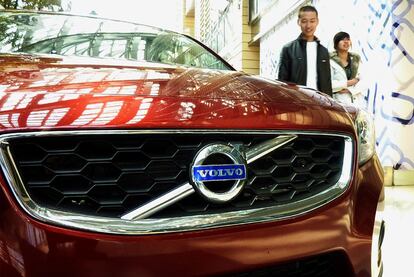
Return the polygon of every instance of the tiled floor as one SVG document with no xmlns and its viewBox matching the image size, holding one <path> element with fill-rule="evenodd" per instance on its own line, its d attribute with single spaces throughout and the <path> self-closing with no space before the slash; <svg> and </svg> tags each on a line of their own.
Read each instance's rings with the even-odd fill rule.
<svg viewBox="0 0 414 277">
<path fill-rule="evenodd" d="M 414 276 L 414 186 L 385 187 L 385 201 L 379 205 L 378 215 L 383 216 L 386 223 L 386 229 L 382 251 L 384 267 L 383 277 L 405 277 Z"/>
</svg>

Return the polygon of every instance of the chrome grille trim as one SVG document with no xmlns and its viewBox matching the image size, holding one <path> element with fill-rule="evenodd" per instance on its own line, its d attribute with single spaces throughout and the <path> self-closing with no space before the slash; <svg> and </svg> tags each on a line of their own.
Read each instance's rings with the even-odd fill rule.
<svg viewBox="0 0 414 277">
<path fill-rule="evenodd" d="M 354 167 L 354 146 L 355 142 L 350 135 L 335 133 L 324 133 L 308 131 L 299 132 L 293 131 L 266 131 L 254 130 L 248 131 L 230 130 L 123 130 L 110 130 L 106 131 L 72 131 L 34 132 L 0 135 L 1 152 L 0 159 L 0 165 L 13 193 L 21 207 L 32 217 L 44 222 L 56 225 L 90 231 L 113 234 L 138 235 L 188 231 L 197 230 L 279 220 L 294 217 L 305 214 L 322 206 L 337 198 L 345 192 L 350 184 Z M 263 208 L 216 214 L 190 216 L 179 218 L 143 219 L 133 221 L 126 219 L 91 216 L 43 208 L 36 204 L 30 197 L 25 188 L 9 149 L 8 141 L 14 138 L 31 137 L 54 137 L 72 135 L 101 135 L 126 134 L 200 134 L 200 133 L 223 134 L 247 134 L 252 135 L 256 134 L 293 135 L 310 135 L 343 137 L 344 141 L 344 153 L 342 171 L 338 182 L 332 187 L 309 198 L 292 203 L 277 206 L 269 208 Z"/>
<path fill-rule="evenodd" d="M 155 199 L 148 203 L 134 210 L 129 212 L 121 217 L 123 219 L 135 220 L 138 219 L 143 219 L 161 209 L 167 206 L 172 203 L 176 202 L 195 192 L 195 190 L 191 184 L 187 182 L 184 184 L 160 197 Z M 280 147 L 297 138 L 296 134 L 287 136 L 280 135 L 280 136 L 260 144 L 260 145 L 254 147 L 246 152 L 246 160 L 247 164 L 251 163 L 254 161 Z"/>
</svg>

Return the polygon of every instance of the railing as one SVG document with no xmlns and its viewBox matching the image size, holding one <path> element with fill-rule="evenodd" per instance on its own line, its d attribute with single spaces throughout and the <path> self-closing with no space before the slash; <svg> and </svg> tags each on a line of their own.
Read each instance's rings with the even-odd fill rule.
<svg viewBox="0 0 414 277">
<path fill-rule="evenodd" d="M 213 50 L 219 53 L 221 48 L 222 50 L 226 45 L 230 43 L 232 38 L 234 37 L 234 33 L 231 20 L 230 13 L 230 9 L 233 4 L 234 0 L 230 0 L 227 5 L 225 9 L 221 12 L 219 12 L 219 16 L 217 21 L 213 22 L 213 26 L 212 26 L 210 31 L 207 36 L 202 41 Z"/>
</svg>

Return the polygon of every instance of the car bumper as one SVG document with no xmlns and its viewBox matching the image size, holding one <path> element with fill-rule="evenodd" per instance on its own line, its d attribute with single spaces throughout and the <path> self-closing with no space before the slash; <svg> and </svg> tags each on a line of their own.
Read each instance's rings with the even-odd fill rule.
<svg viewBox="0 0 414 277">
<path fill-rule="evenodd" d="M 340 197 L 318 209 L 291 219 L 268 223 L 252 224 L 207 230 L 155 235 L 127 236 L 102 234 L 62 228 L 36 221 L 24 213 L 13 198 L 3 180 L 0 192 L 0 276 L 61 276 L 162 276 L 166 275 L 181 276 L 197 276 L 233 274 L 270 268 L 309 257 L 319 256 L 323 259 L 325 253 L 340 253 L 341 260 L 339 272 L 349 272 L 356 276 L 371 276 L 371 240 L 374 222 L 374 216 L 383 182 L 383 174 L 378 158 L 375 156 L 361 167 L 355 175 L 349 190 Z"/>
</svg>

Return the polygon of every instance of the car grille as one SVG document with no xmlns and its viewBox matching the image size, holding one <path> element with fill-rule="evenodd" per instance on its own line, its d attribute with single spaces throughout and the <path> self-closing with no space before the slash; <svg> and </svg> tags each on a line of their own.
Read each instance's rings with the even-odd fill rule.
<svg viewBox="0 0 414 277">
<path fill-rule="evenodd" d="M 247 148 L 275 137 L 275 134 L 229 134 L 225 133 L 175 134 L 142 134 L 133 134 L 77 135 L 19 137 L 9 140 L 10 151 L 24 187 L 32 200 L 39 206 L 59 210 L 97 216 L 118 217 L 189 181 L 189 168 L 198 150 L 207 144 L 220 142 L 225 143 L 240 144 Z M 276 206 L 294 202 L 308 198 L 321 192 L 336 184 L 341 174 L 344 151 L 344 137 L 335 136 L 301 134 L 293 141 L 248 165 L 247 170 L 248 183 L 240 194 L 232 202 L 221 204 L 211 203 L 195 193 L 156 213 L 150 218 L 166 218 L 236 211 Z"/>
</svg>

